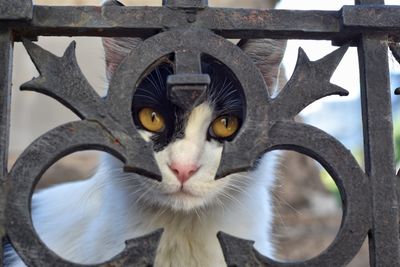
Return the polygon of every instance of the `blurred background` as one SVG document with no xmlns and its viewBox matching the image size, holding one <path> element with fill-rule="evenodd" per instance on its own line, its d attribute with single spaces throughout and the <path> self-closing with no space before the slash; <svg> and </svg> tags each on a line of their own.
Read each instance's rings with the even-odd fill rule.
<svg viewBox="0 0 400 267">
<path fill-rule="evenodd" d="M 340 226 L 342 210 L 340 196 L 335 184 L 327 172 L 313 159 L 295 152 L 285 152 L 279 172 L 279 178 L 274 191 L 276 218 L 274 234 L 280 260 L 295 260 L 308 259 L 317 255 L 327 248 L 334 238 Z M 18 42 L 15 46 L 14 61 L 9 166 L 11 167 L 20 153 L 35 139 L 50 129 L 64 123 L 79 119 L 73 113 L 51 98 L 32 92 L 19 92 L 19 85 L 38 75 L 26 52 Z M 357 52 L 355 48 L 350 48 L 330 81 L 350 91 L 349 97 L 328 97 L 312 104 L 301 113 L 299 119 L 324 130 L 339 139 L 353 154 L 363 167 L 363 143 L 359 91 L 360 87 L 359 80 Z M 106 84 L 103 49 L 100 38 L 88 37 L 40 37 L 38 44 L 57 55 L 61 55 L 72 40 L 77 40 L 77 56 L 80 67 L 89 81 L 101 96 L 106 93 Z M 42 188 L 57 183 L 90 177 L 96 167 L 100 153 L 93 151 L 75 153 L 60 160 L 45 173 L 38 187 Z M 210 6 L 256 8 L 339 10 L 344 5 L 353 5 L 353 0 L 332 0 L 328 1 L 312 0 L 242 0 L 209 0 Z M 290 77 L 296 62 L 298 47 L 303 47 L 311 60 L 319 59 L 335 49 L 328 41 L 311 41 L 289 40 L 283 64 L 286 70 L 286 78 Z M 393 97 L 393 111 L 395 126 L 394 136 L 396 153 L 397 170 L 400 166 L 400 97 Z M 35 0 L 35 5 L 100 5 L 100 0 Z M 357 267 L 369 266 L 367 244 L 365 243 L 359 254 L 348 266 Z M 400 66 L 391 56 L 390 60 L 392 91 L 400 85 Z M 161 0 L 128 0 L 120 1 L 126 5 L 160 5 Z M 386 0 L 386 4 L 400 5 L 400 0 Z"/>
</svg>

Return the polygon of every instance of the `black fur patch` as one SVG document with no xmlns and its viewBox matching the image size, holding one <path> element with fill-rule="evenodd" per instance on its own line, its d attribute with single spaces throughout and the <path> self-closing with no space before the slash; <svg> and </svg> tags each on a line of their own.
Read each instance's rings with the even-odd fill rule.
<svg viewBox="0 0 400 267">
<path fill-rule="evenodd" d="M 166 125 L 165 129 L 159 133 L 153 133 L 151 138 L 154 143 L 154 151 L 162 151 L 168 144 L 179 138 L 183 138 L 187 120 L 191 110 L 183 110 L 171 102 L 169 98 L 166 81 L 168 76 L 172 74 L 174 69 L 172 65 L 168 63 L 162 63 L 154 68 L 140 83 L 134 95 L 132 106 L 132 115 L 136 126 L 140 129 L 144 129 L 138 118 L 138 112 L 145 107 L 149 107 L 158 111 L 164 118 Z M 243 120 L 244 115 L 243 98 L 244 100 L 242 87 L 232 72 L 224 65 L 217 60 L 209 56 L 202 56 L 202 72 L 210 75 L 211 83 L 207 90 L 207 100 L 214 109 L 214 118 L 223 115 L 233 115 L 239 118 L 240 122 Z M 205 136 L 208 140 L 213 137 L 209 136 Z"/>
<path fill-rule="evenodd" d="M 5 267 L 11 266 L 15 264 L 16 262 L 20 260 L 16 252 L 9 241 L 7 240 L 2 244 L 3 248 L 3 253 L 5 254 L 0 256 L 4 256 L 4 262 L 3 262 Z"/>
</svg>

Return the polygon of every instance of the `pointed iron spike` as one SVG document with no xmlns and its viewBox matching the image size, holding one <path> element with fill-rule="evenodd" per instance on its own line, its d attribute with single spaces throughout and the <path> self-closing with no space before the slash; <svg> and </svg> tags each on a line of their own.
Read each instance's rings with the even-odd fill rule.
<svg viewBox="0 0 400 267">
<path fill-rule="evenodd" d="M 308 56 L 304 50 L 302 49 L 304 48 L 299 47 L 298 52 L 298 54 L 296 66 L 308 63 L 310 62 L 310 60 Z"/>
<path fill-rule="evenodd" d="M 117 257 L 113 259 L 122 264 L 124 266 L 154 266 L 154 260 L 159 242 L 161 238 L 163 232 L 162 228 L 149 234 L 131 240 L 125 241 L 126 245 L 124 251 L 121 255 L 122 257 L 122 261 Z M 110 266 L 115 266 L 112 264 L 104 264 Z M 117 264 L 118 266 L 121 264 Z"/>
<path fill-rule="evenodd" d="M 30 49 L 35 48 L 33 47 L 37 47 L 41 48 L 39 46 L 34 43 L 30 40 L 25 38 L 21 38 L 22 42 L 24 46 L 28 52 L 29 54 Z"/>
<path fill-rule="evenodd" d="M 288 84 L 293 76 L 296 76 L 297 73 L 302 71 L 306 66 L 310 64 L 311 61 L 303 49 L 304 48 L 299 47 L 298 50 L 298 55 L 294 71 L 292 76 L 289 80 L 289 81 L 284 87 L 282 91 L 284 91 L 288 85 Z"/>
<path fill-rule="evenodd" d="M 33 79 L 29 81 L 24 83 L 20 86 L 20 90 L 23 91 L 35 91 L 41 87 L 40 85 L 42 80 L 42 77 L 36 77 L 38 78 L 33 78 Z"/>
<path fill-rule="evenodd" d="M 256 256 L 254 252 L 254 241 L 247 240 L 235 237 L 231 235 L 227 234 L 223 232 L 218 232 L 217 237 L 221 246 L 226 262 L 228 266 L 262 266 Z"/>
<path fill-rule="evenodd" d="M 298 54 L 296 64 L 292 75 L 282 89 L 278 96 L 279 97 L 286 95 L 293 79 L 303 70 L 303 68 L 311 62 L 305 51 L 304 52 L 303 48 L 299 47 L 298 50 Z"/>
<path fill-rule="evenodd" d="M 40 75 L 43 75 L 43 72 L 46 68 L 45 63 L 46 65 L 53 59 L 58 57 L 49 52 L 45 50 L 36 44 L 26 39 L 23 39 L 23 44 L 29 55 L 32 61 L 39 72 Z M 41 62 L 45 62 L 44 64 Z"/>
<path fill-rule="evenodd" d="M 285 85 L 281 92 L 285 92 L 287 88 L 290 84 L 290 82 L 292 79 L 294 77 L 307 65 L 311 62 L 305 51 L 304 52 L 303 48 L 299 47 L 298 50 L 298 54 L 296 63 L 295 68 L 292 75 L 289 80 Z M 282 93 L 279 94 L 282 95 Z"/>
<path fill-rule="evenodd" d="M 279 120 L 283 118 L 293 118 L 306 107 L 317 100 L 327 96 L 333 95 L 348 96 L 348 91 L 336 85 L 330 83 L 330 78 L 342 58 L 347 50 L 348 46 L 343 47 L 338 49 L 321 59 L 316 61 L 310 61 L 303 49 L 299 48 L 298 58 L 295 69 L 289 80 L 273 102 L 270 113 L 271 117 L 275 120 Z M 287 109 L 283 112 L 277 112 L 274 110 L 281 110 L 287 103 L 291 103 L 290 109 Z M 323 69 L 328 67 L 328 72 Z M 281 108 L 274 108 L 275 105 Z M 320 64 L 326 64 L 323 66 Z"/>
<path fill-rule="evenodd" d="M 68 46 L 65 51 L 62 57 L 62 59 L 66 62 L 72 62 L 73 65 L 77 67 L 77 69 L 80 69 L 78 63 L 76 55 L 76 41 L 72 41 Z"/>
<path fill-rule="evenodd" d="M 334 84 L 330 84 L 330 88 L 329 92 L 330 90 L 329 95 L 331 95 L 348 96 L 350 92 L 345 89 L 339 86 Z"/>
<path fill-rule="evenodd" d="M 76 52 L 75 54 L 76 46 L 76 41 L 72 41 L 68 46 L 65 51 L 62 57 L 64 59 L 71 58 L 75 60 L 76 62 Z"/>
<path fill-rule="evenodd" d="M 324 57 L 318 60 L 314 63 L 317 68 L 330 77 L 331 77 L 347 51 L 349 47 L 349 45 L 345 45 L 341 47 L 340 47 Z"/>
</svg>

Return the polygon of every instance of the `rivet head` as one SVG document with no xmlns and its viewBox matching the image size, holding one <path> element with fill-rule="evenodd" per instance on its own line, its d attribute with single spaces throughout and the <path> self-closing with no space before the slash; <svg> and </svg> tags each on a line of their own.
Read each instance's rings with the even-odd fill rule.
<svg viewBox="0 0 400 267">
<path fill-rule="evenodd" d="M 187 22 L 192 23 L 196 21 L 196 14 L 188 14 L 187 17 Z"/>
</svg>

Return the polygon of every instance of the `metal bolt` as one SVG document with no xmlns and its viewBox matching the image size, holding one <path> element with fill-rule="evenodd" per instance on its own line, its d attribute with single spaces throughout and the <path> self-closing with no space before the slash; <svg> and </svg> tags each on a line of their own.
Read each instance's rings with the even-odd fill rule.
<svg viewBox="0 0 400 267">
<path fill-rule="evenodd" d="M 187 22 L 192 23 L 196 21 L 196 14 L 190 13 L 188 14 L 187 15 Z"/>
</svg>

